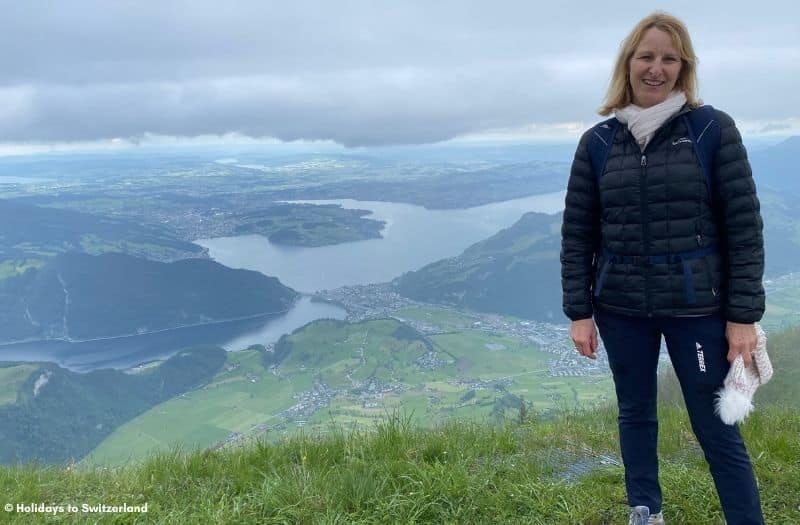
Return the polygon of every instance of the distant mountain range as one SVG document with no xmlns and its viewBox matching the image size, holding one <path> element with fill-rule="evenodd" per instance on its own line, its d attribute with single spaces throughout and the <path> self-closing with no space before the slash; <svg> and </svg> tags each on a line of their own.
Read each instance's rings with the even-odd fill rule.
<svg viewBox="0 0 800 525">
<path fill-rule="evenodd" d="M 550 215 L 531 212 L 526 214 L 512 226 L 470 247 L 459 256 L 430 264 L 417 271 L 407 273 L 392 282 L 401 295 L 420 301 L 453 305 L 479 311 L 502 313 L 529 319 L 558 321 L 562 319 L 559 251 L 562 214 Z"/>
<path fill-rule="evenodd" d="M 22 275 L 0 281 L 0 338 L 5 341 L 26 339 L 49 338 L 76 340 L 134 334 L 188 325 L 258 316 L 277 317 L 287 311 L 297 294 L 274 278 L 249 270 L 233 270 L 208 259 L 187 259 L 171 263 L 163 263 L 112 253 L 95 256 L 78 253 L 65 253 L 57 256 L 42 268 L 29 270 Z"/>
<path fill-rule="evenodd" d="M 759 190 L 766 188 L 781 192 L 788 192 L 800 195 L 800 178 L 797 174 L 800 163 L 800 136 L 793 136 L 778 144 L 765 149 L 752 152 L 749 158 Z M 800 207 L 795 201 L 795 206 Z"/>
</svg>

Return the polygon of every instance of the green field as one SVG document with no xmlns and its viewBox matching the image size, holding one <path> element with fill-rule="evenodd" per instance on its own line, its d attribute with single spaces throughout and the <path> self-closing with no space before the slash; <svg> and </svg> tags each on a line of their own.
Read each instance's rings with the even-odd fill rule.
<svg viewBox="0 0 800 525">
<path fill-rule="evenodd" d="M 766 309 L 762 324 L 766 329 L 778 330 L 800 324 L 800 274 L 792 274 L 780 278 L 773 282 L 764 283 L 767 292 L 766 299 Z"/>
<path fill-rule="evenodd" d="M 0 367 L 0 405 L 11 404 L 16 402 L 18 390 L 33 372 L 40 368 L 37 364 L 24 364 Z"/>
<path fill-rule="evenodd" d="M 293 385 L 286 380 L 277 378 L 261 366 L 261 352 L 248 350 L 228 353 L 227 362 L 210 384 L 162 403 L 120 427 L 98 446 L 84 461 L 89 464 L 121 464 L 144 456 L 149 451 L 167 449 L 177 444 L 189 449 L 196 447 L 206 447 L 223 440 L 233 432 L 245 433 L 251 432 L 253 426 L 263 423 L 269 424 L 274 414 L 291 403 Z"/>
<path fill-rule="evenodd" d="M 442 330 L 453 331 L 470 328 L 476 319 L 468 314 L 451 309 L 416 306 L 412 306 L 398 310 L 394 315 L 399 318 L 424 322 L 440 327 Z"/>
<path fill-rule="evenodd" d="M 322 320 L 310 324 L 285 339 L 292 349 L 274 370 L 264 369 L 263 352 L 254 349 L 229 353 L 227 363 L 209 385 L 162 403 L 117 429 L 83 461 L 90 465 L 122 464 L 156 450 L 166 450 L 178 444 L 185 448 L 215 446 L 236 432 L 241 439 L 259 435 L 274 442 L 298 432 L 327 433 L 333 428 L 367 428 L 397 409 L 410 414 L 415 423 L 426 428 L 455 417 L 483 421 L 497 421 L 518 414 L 520 398 L 532 409 L 541 412 L 568 407 L 590 407 L 614 395 L 610 376 L 570 377 L 550 377 L 548 363 L 554 356 L 516 338 L 467 329 L 426 337 L 399 321 L 386 319 L 356 323 Z M 472 317 L 438 307 L 408 309 L 401 314 L 407 319 L 414 315 L 451 328 L 472 325 Z M 292 406 L 294 411 L 281 414 Z"/>
</svg>

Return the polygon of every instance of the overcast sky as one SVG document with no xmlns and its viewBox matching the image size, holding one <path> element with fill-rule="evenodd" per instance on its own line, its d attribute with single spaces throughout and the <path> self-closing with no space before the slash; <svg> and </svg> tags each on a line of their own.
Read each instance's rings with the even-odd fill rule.
<svg viewBox="0 0 800 525">
<path fill-rule="evenodd" d="M 700 59 L 699 74 L 702 99 L 732 114 L 745 134 L 800 134 L 800 9 L 796 0 L 650 3 L 623 1 L 538 2 L 526 1 L 287 1 L 35 1 L 3 0 L 0 39 L 0 145 L 16 147 L 32 143 L 92 143 L 169 140 L 224 135 L 220 141 L 248 137 L 288 140 L 330 140 L 346 146 L 425 143 L 465 137 L 571 138 L 600 117 L 594 112 L 602 101 L 619 43 L 640 18 L 659 6 L 686 21 Z"/>
</svg>

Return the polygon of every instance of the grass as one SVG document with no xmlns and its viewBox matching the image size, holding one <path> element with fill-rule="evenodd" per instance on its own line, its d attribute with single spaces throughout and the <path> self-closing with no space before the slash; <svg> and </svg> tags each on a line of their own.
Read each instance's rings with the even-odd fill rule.
<svg viewBox="0 0 800 525">
<path fill-rule="evenodd" d="M 245 446 L 219 450 L 173 451 L 152 455 L 142 464 L 106 470 L 102 469 L 21 466 L 0 468 L 0 488 L 7 502 L 51 502 L 57 504 L 148 504 L 148 513 L 93 515 L 101 523 L 349 523 L 462 523 L 601 524 L 622 523 L 626 518 L 622 468 L 612 462 L 618 456 L 615 409 L 601 407 L 591 411 L 567 411 L 552 419 L 533 414 L 527 419 L 495 425 L 453 419 L 426 431 L 413 424 L 408 414 L 389 414 L 370 430 L 347 431 L 334 425 L 324 436 L 301 433 L 276 443 L 253 440 Z M 767 523 L 799 523 L 800 482 L 800 413 L 785 408 L 769 407 L 755 413 L 742 427 L 759 481 Z M 722 518 L 711 479 L 684 412 L 677 407 L 660 407 L 660 455 L 666 514 L 671 524 L 719 524 Z M 84 524 L 86 515 L 63 514 L 47 521 Z M 9 513 L 1 517 L 11 523 L 30 523 L 31 515 Z M 569 477 L 570 468 L 582 464 L 590 468 Z"/>
</svg>

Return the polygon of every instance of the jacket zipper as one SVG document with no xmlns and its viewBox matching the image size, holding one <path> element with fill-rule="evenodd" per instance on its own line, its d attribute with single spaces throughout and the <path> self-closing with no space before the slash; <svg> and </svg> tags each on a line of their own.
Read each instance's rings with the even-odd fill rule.
<svg viewBox="0 0 800 525">
<path fill-rule="evenodd" d="M 647 179 L 646 175 L 647 161 L 647 149 L 655 142 L 657 137 L 666 130 L 673 121 L 692 110 L 686 106 L 677 113 L 664 122 L 648 143 L 646 147 L 642 150 L 628 128 L 623 131 L 629 136 L 631 142 L 637 150 L 641 150 L 640 171 L 640 203 L 642 218 L 643 242 L 643 257 L 646 261 L 649 257 L 650 232 L 649 225 L 649 208 L 647 202 Z M 648 317 L 653 317 L 652 299 L 649 288 L 650 272 L 649 262 L 644 264 L 644 282 L 645 302 L 646 312 Z"/>
<path fill-rule="evenodd" d="M 711 288 L 712 295 L 715 297 L 717 296 L 717 291 L 712 272 L 710 264 L 708 261 L 707 257 L 703 257 L 702 260 Z M 702 247 L 704 243 L 702 234 L 700 230 L 699 221 L 696 224 L 696 240 L 698 248 Z"/>
<path fill-rule="evenodd" d="M 652 303 L 649 284 L 650 273 L 649 256 L 650 229 L 649 228 L 649 207 L 647 204 L 647 179 L 646 175 L 647 159 L 646 155 L 642 153 L 640 165 L 641 166 L 640 175 L 640 194 L 642 215 L 643 237 L 644 280 L 645 302 L 648 317 L 652 317 Z"/>
<path fill-rule="evenodd" d="M 647 178 L 646 174 L 647 162 L 647 157 L 646 153 L 649 146 L 653 144 L 658 136 L 666 130 L 673 121 L 691 110 L 687 107 L 684 107 L 677 113 L 663 123 L 642 151 L 640 166 L 640 189 L 641 195 L 640 200 L 643 228 L 643 257 L 645 261 L 648 261 L 650 248 L 649 207 L 647 201 Z M 650 279 L 650 267 L 648 262 L 644 263 L 644 280 L 645 302 L 646 312 L 648 317 L 652 317 L 653 313 L 652 300 L 649 283 Z M 628 129 L 631 140 L 638 150 L 639 146 Z"/>
</svg>

